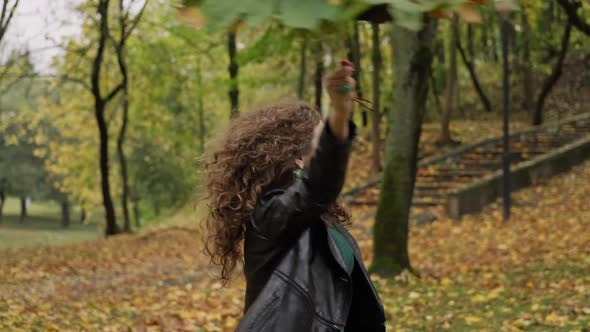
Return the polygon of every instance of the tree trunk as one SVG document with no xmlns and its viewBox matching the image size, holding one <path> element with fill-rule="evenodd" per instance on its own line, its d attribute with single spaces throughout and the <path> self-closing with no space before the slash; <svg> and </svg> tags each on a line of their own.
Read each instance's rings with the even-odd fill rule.
<svg viewBox="0 0 590 332">
<path fill-rule="evenodd" d="M 120 134 L 117 143 L 117 151 L 120 167 L 120 174 L 122 183 L 121 205 L 123 210 L 124 224 L 123 230 L 126 232 L 131 232 L 129 213 L 128 202 L 129 191 L 128 186 L 128 168 L 125 153 L 123 148 L 124 142 L 125 133 L 127 125 L 128 119 L 128 105 L 125 105 L 123 112 L 123 123 L 120 130 Z M 127 96 L 124 97 L 126 100 Z M 124 92 L 125 96 L 127 94 Z"/>
<path fill-rule="evenodd" d="M 300 63 L 299 76 L 297 88 L 297 95 L 300 100 L 303 100 L 304 96 L 305 88 L 305 80 L 307 68 L 307 45 L 308 43 L 307 36 L 304 36 L 302 42 L 300 53 Z"/>
<path fill-rule="evenodd" d="M 437 84 L 432 69 L 430 72 L 430 85 L 431 89 L 430 91 L 432 96 L 433 96 L 435 107 L 436 112 L 440 115 L 442 115 L 442 107 L 437 88 Z"/>
<path fill-rule="evenodd" d="M 492 28 L 490 32 L 491 46 L 491 52 L 492 58 L 495 63 L 497 63 L 499 59 L 497 41 L 497 29 L 493 28 Z M 490 22 L 492 27 L 495 27 L 496 25 L 495 15 L 491 15 L 490 18 Z"/>
<path fill-rule="evenodd" d="M 154 214 L 157 216 L 159 216 L 161 212 L 161 209 L 160 204 L 158 200 L 157 200 L 153 203 L 154 207 Z"/>
<path fill-rule="evenodd" d="M 66 196 L 61 202 L 62 220 L 62 227 L 67 229 L 70 225 L 70 206 L 68 198 Z"/>
<path fill-rule="evenodd" d="M 132 206 L 135 222 L 135 226 L 138 230 L 141 226 L 140 217 L 139 202 L 136 198 L 132 202 Z"/>
<path fill-rule="evenodd" d="M 350 59 L 353 63 L 355 67 L 355 72 L 353 73 L 353 77 L 356 81 L 356 93 L 359 98 L 363 98 L 363 93 L 361 85 L 361 76 L 362 66 L 361 62 L 360 37 L 358 25 L 358 22 L 354 22 L 353 27 L 353 35 L 350 47 Z M 361 112 L 362 126 L 365 127 L 368 125 L 368 115 L 366 110 L 361 106 Z"/>
<path fill-rule="evenodd" d="M 474 68 L 474 62 L 471 60 L 474 58 L 468 59 L 462 46 L 460 39 L 457 39 L 457 43 L 456 45 L 462 58 L 463 62 L 467 68 L 470 75 L 471 80 L 482 103 L 486 112 L 491 112 L 492 108 L 491 104 L 480 83 Z"/>
<path fill-rule="evenodd" d="M 555 8 L 553 0 L 548 3 L 547 11 L 546 16 L 547 14 L 547 20 L 549 27 L 552 27 L 555 19 Z M 564 1 L 560 0 L 557 0 L 558 3 L 563 6 L 562 3 Z"/>
<path fill-rule="evenodd" d="M 509 35 L 510 49 L 511 49 L 515 59 L 518 59 L 519 54 L 520 50 L 518 46 L 518 34 L 516 30 L 516 24 L 511 24 L 510 26 Z M 513 21 L 515 20 L 515 13 L 510 14 L 510 20 Z"/>
<path fill-rule="evenodd" d="M 80 224 L 84 224 L 86 220 L 87 216 L 86 210 L 84 206 L 82 204 L 80 214 Z"/>
<path fill-rule="evenodd" d="M 374 109 L 372 120 L 372 131 L 373 149 L 372 153 L 373 165 L 373 170 L 376 172 L 380 172 L 382 168 L 380 153 L 381 153 L 380 130 L 381 117 L 380 94 L 380 75 L 382 68 L 382 57 L 380 47 L 379 23 L 372 23 L 373 45 L 373 50 L 372 54 L 373 70 L 372 74 L 373 84 L 373 111 Z"/>
<path fill-rule="evenodd" d="M 545 100 L 548 95 L 559 79 L 562 73 L 563 65 L 568 49 L 571 32 L 572 23 L 569 20 L 566 25 L 564 33 L 562 37 L 561 43 L 561 47 L 558 59 L 549 77 L 545 81 L 537 101 L 534 115 L 533 120 L 533 125 L 541 125 L 543 122 L 543 111 Z"/>
<path fill-rule="evenodd" d="M 412 270 L 408 254 L 408 221 L 417 168 L 418 145 L 428 92 L 428 82 L 432 59 L 431 46 L 436 27 L 433 20 L 426 18 L 424 28 L 417 33 L 394 25 L 392 34 L 393 56 L 393 74 L 394 78 L 393 99 L 394 103 L 389 120 L 390 129 L 388 133 L 386 145 L 386 158 L 381 191 L 374 229 L 374 257 L 371 270 L 381 275 L 397 274 L 406 269 Z"/>
<path fill-rule="evenodd" d="M 524 98 L 523 107 L 527 112 L 532 112 L 533 108 L 534 99 L 533 94 L 533 81 L 531 65 L 530 50 L 530 26 L 528 22 L 528 18 L 525 11 L 522 9 L 521 13 L 523 40 L 523 57 L 522 61 L 523 71 L 523 94 Z"/>
<path fill-rule="evenodd" d="M 481 49 L 485 59 L 489 59 L 487 55 L 489 52 L 488 39 L 489 41 L 488 25 L 489 23 L 486 17 L 484 15 L 484 22 L 482 22 L 481 29 Z"/>
<path fill-rule="evenodd" d="M 6 195 L 4 191 L 2 191 L 4 190 L 0 191 L 0 223 L 2 223 L 3 219 L 3 209 L 6 198 Z"/>
<path fill-rule="evenodd" d="M 93 62 L 91 82 L 91 89 L 94 99 L 95 116 L 99 133 L 99 162 L 101 181 L 101 187 L 105 212 L 106 224 L 105 232 L 107 236 L 117 234 L 120 230 L 116 222 L 116 217 L 110 190 L 109 165 L 109 160 L 108 127 L 104 115 L 106 104 L 109 101 L 116 95 L 121 88 L 120 85 L 111 91 L 107 97 L 103 98 L 101 94 L 100 77 L 106 41 L 108 34 L 108 16 L 109 0 L 100 0 L 97 7 L 100 18 L 100 28 L 97 52 Z"/>
<path fill-rule="evenodd" d="M 446 87 L 446 99 L 444 111 L 441 118 L 441 132 L 439 142 L 442 145 L 446 145 L 452 143 L 452 140 L 450 130 L 450 123 L 452 111 L 457 107 L 456 99 L 458 86 L 457 88 L 457 50 L 456 45 L 459 38 L 459 25 L 458 16 L 454 15 L 451 25 L 451 39 L 449 45 L 449 68 Z"/>
<path fill-rule="evenodd" d="M 204 110 L 203 91 L 204 91 L 202 83 L 202 72 L 201 61 L 199 57 L 197 68 L 197 83 L 199 87 L 197 98 L 198 98 L 197 102 L 199 122 L 199 129 L 200 151 L 202 155 L 205 151 L 205 142 L 206 132 Z"/>
<path fill-rule="evenodd" d="M 322 81 L 324 73 L 324 66 L 323 47 L 322 43 L 318 42 L 315 47 L 314 52 L 313 51 L 316 64 L 315 69 L 314 81 L 315 91 L 315 105 L 317 109 L 320 114 L 322 113 L 322 96 L 323 92 L 322 85 Z"/>
<path fill-rule="evenodd" d="M 20 197 L 20 206 L 21 210 L 20 212 L 19 223 L 24 223 L 27 216 L 27 210 L 26 197 Z"/>
<path fill-rule="evenodd" d="M 473 25 L 471 24 L 467 24 L 467 48 L 469 56 L 473 59 L 475 55 L 474 49 L 473 34 Z"/>
<path fill-rule="evenodd" d="M 122 121 L 118 137 L 117 138 L 117 152 L 119 163 L 120 173 L 122 184 L 121 204 L 123 212 L 124 222 L 123 231 L 126 232 L 131 232 L 131 230 L 128 203 L 129 197 L 128 170 L 127 161 L 124 150 L 124 145 L 129 115 L 129 99 L 128 76 L 128 72 L 125 55 L 125 48 L 126 44 L 125 35 L 126 29 L 124 29 L 125 23 L 121 19 L 120 24 L 123 24 L 120 43 L 117 49 L 117 57 L 120 71 L 122 78 Z M 122 0 L 119 5 L 122 7 Z M 121 12 L 124 9 L 120 8 Z"/>
<path fill-rule="evenodd" d="M 237 117 L 239 113 L 239 100 L 238 77 L 238 71 L 239 67 L 237 62 L 236 51 L 236 32 L 228 32 L 228 48 L 230 65 L 229 66 L 230 85 L 229 94 L 231 109 L 230 118 Z"/>
<path fill-rule="evenodd" d="M 105 106 L 102 100 L 96 100 L 95 105 L 95 117 L 98 125 L 99 133 L 99 163 L 101 179 L 101 187 L 103 199 L 103 205 L 105 210 L 106 224 L 105 234 L 108 236 L 120 233 L 120 229 L 116 222 L 116 217 L 113 202 L 111 197 L 109 176 L 110 171 L 108 145 L 108 130 L 104 115 Z"/>
</svg>

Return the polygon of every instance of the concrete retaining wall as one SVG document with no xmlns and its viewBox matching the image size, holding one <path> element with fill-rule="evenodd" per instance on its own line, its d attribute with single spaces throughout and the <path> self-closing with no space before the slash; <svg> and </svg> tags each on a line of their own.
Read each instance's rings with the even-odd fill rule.
<svg viewBox="0 0 590 332">
<path fill-rule="evenodd" d="M 535 183 L 542 179 L 561 173 L 582 162 L 590 157 L 590 137 L 586 137 L 569 144 L 533 159 L 519 163 L 511 167 L 511 173 L 512 191 L 517 190 Z M 458 188 L 450 192 L 447 198 L 447 214 L 451 217 L 456 219 L 460 218 L 463 214 L 479 212 L 486 205 L 494 201 L 502 195 L 502 171 L 500 170 L 486 176 L 481 179 Z"/>
<path fill-rule="evenodd" d="M 494 137 L 496 138 L 487 139 L 473 144 L 461 146 L 456 148 L 441 156 L 430 157 L 424 159 L 419 162 L 419 167 L 426 167 L 446 163 L 452 163 L 461 157 L 463 153 L 480 149 L 484 149 L 488 147 L 501 144 L 503 139 L 502 137 Z M 567 118 L 556 123 L 548 123 L 535 128 L 521 131 L 510 134 L 510 141 L 514 141 L 516 139 L 523 139 L 536 133 L 551 133 L 556 131 L 562 125 L 570 123 L 586 123 L 590 122 L 590 113 L 584 113 L 579 115 Z"/>
</svg>

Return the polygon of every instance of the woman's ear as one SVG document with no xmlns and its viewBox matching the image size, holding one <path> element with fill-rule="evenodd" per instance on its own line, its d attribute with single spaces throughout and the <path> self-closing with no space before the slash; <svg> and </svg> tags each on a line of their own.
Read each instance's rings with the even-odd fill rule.
<svg viewBox="0 0 590 332">
<path fill-rule="evenodd" d="M 303 169 L 305 165 L 303 159 L 301 158 L 297 158 L 295 161 L 296 165 L 301 169 Z"/>
</svg>

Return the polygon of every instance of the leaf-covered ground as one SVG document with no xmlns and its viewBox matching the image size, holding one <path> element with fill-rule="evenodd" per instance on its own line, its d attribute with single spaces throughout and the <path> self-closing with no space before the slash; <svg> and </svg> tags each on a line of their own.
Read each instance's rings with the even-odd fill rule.
<svg viewBox="0 0 590 332">
<path fill-rule="evenodd" d="M 481 214 L 466 217 L 461 221 L 440 220 L 432 224 L 412 228 L 410 241 L 412 262 L 423 278 L 403 276 L 395 280 L 375 279 L 387 312 L 389 331 L 407 331 L 483 331 L 589 331 L 590 325 L 590 161 L 568 173 L 517 193 L 512 221 L 502 223 L 498 204 L 490 206 Z M 202 255 L 198 228 L 175 226 L 136 235 L 127 235 L 73 245 L 0 250 L 0 331 L 232 331 L 241 316 L 244 284 L 239 278 L 227 289 L 213 278 Z M 353 211 L 355 222 L 352 231 L 359 242 L 368 263 L 371 258 L 371 232 L 373 209 L 357 208 Z"/>
</svg>

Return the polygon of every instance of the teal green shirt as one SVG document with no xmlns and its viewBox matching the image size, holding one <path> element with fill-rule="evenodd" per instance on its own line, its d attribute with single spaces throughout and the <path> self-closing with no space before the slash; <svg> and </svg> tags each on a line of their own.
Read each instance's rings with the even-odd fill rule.
<svg viewBox="0 0 590 332">
<path fill-rule="evenodd" d="M 350 275 L 354 267 L 354 255 L 353 250 L 348 242 L 345 238 L 343 234 L 335 227 L 328 227 L 328 231 L 331 237 L 335 242 L 341 255 L 342 256 L 347 270 Z"/>
</svg>

